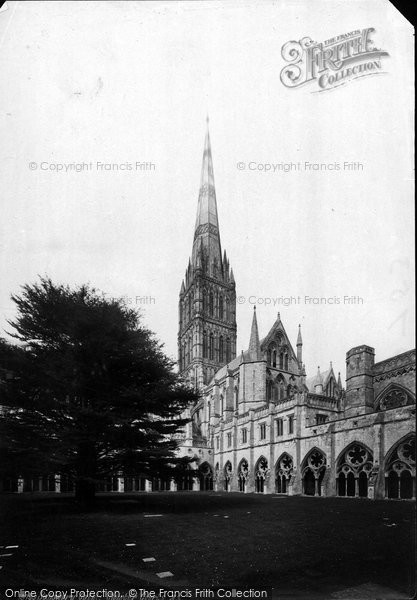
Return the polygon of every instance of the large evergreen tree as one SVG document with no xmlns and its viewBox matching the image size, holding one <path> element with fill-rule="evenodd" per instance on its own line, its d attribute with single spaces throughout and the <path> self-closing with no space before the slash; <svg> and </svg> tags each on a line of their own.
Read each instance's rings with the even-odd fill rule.
<svg viewBox="0 0 417 600">
<path fill-rule="evenodd" d="M 67 286 L 55 285 L 50 279 L 41 278 L 39 283 L 23 286 L 21 294 L 12 296 L 19 313 L 11 323 L 18 345 L 13 347 L 3 342 L 0 351 L 14 377 L 3 377 L 0 403 L 6 406 L 1 418 L 2 434 L 0 463 L 3 471 L 28 477 L 45 473 L 62 473 L 73 477 L 76 485 L 76 496 L 85 502 L 92 501 L 96 484 L 105 477 L 119 472 L 149 475 L 157 473 L 168 475 L 177 462 L 175 455 L 176 442 L 174 438 L 186 421 L 179 416 L 186 407 L 197 398 L 181 381 L 173 369 L 173 363 L 164 354 L 161 345 L 141 323 L 137 311 L 126 306 L 120 301 L 106 299 L 88 286 L 71 289 Z"/>
</svg>

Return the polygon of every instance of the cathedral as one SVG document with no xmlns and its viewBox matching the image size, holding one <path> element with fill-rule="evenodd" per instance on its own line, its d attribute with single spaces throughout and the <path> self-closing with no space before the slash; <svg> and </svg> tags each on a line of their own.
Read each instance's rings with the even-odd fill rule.
<svg viewBox="0 0 417 600">
<path fill-rule="evenodd" d="M 180 491 L 184 490 L 322 496 L 359 497 L 373 499 L 411 499 L 416 497 L 415 432 L 415 349 L 376 363 L 373 347 L 361 345 L 347 351 L 345 387 L 330 363 L 328 370 L 307 377 L 304 364 L 302 332 L 299 326 L 294 350 L 279 313 L 266 336 L 260 339 L 255 308 L 247 349 L 236 356 L 236 281 L 227 255 L 221 248 L 210 138 L 207 129 L 192 251 L 179 295 L 178 367 L 183 379 L 199 393 L 199 401 L 185 412 L 189 422 L 179 440 L 178 456 L 188 458 L 186 469 L 178 469 L 177 476 L 168 481 L 139 474 L 116 473 L 97 487 L 101 492 Z M 7 492 L 74 492 L 74 483 L 67 477 L 52 474 L 29 479 L 18 476 L 0 482 L 0 488 Z"/>
<path fill-rule="evenodd" d="M 279 314 L 265 337 L 260 339 L 255 307 L 247 350 L 236 355 L 236 282 L 227 254 L 221 247 L 210 137 L 207 129 L 192 251 L 179 296 L 178 364 L 180 372 L 188 383 L 200 392 L 200 400 L 187 412 L 190 422 L 181 441 L 180 455 L 192 458 L 188 475 L 170 483 L 170 490 L 209 490 L 274 494 L 409 499 L 416 497 L 415 447 L 415 349 L 379 362 L 375 362 L 375 350 L 365 344 L 347 351 L 345 387 L 330 363 L 328 370 L 307 377 L 302 355 L 303 343 L 300 326 L 294 349 Z M 152 489 L 161 489 L 154 481 Z"/>
</svg>

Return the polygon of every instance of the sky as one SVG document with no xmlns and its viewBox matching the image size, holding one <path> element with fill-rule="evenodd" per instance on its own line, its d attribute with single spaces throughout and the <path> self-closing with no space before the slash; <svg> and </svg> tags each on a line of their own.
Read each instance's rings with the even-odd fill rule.
<svg viewBox="0 0 417 600">
<path fill-rule="evenodd" d="M 413 247 L 413 28 L 390 3 L 380 0 L 288 0 L 276 2 L 8 2 L 0 13 L 0 177 L 2 192 L 0 207 L 0 329 L 5 337 L 16 311 L 9 295 L 46 274 L 58 283 L 89 284 L 111 297 L 118 297 L 141 310 L 144 322 L 165 345 L 166 353 L 177 358 L 178 294 L 191 251 L 207 114 L 210 128 L 222 248 L 226 249 L 235 276 L 237 295 L 238 352 L 247 347 L 254 304 L 256 308 L 261 338 L 268 333 L 279 313 L 294 347 L 299 323 L 302 329 L 307 376 L 328 368 L 329 360 L 344 379 L 346 351 L 363 343 L 375 348 L 377 361 L 414 348 Z M 284 86 L 279 76 L 286 63 L 281 53 L 284 43 L 308 37 L 317 42 L 372 26 L 374 45 L 387 52 L 379 72 L 321 92 L 316 81 L 294 88 Z M 279 164 L 300 163 L 301 169 L 284 172 Z M 344 169 L 344 163 L 361 163 L 361 168 Z M 326 165 L 315 170 L 304 163 Z"/>
</svg>

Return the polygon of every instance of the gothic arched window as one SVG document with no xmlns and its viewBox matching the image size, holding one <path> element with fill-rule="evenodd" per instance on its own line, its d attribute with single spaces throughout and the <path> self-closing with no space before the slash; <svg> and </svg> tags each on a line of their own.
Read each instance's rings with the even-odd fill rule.
<svg viewBox="0 0 417 600">
<path fill-rule="evenodd" d="M 406 389 L 394 384 L 390 384 L 378 397 L 376 403 L 376 410 L 388 410 L 399 407 L 414 403 L 415 401 L 410 393 Z"/>
<path fill-rule="evenodd" d="M 273 384 L 271 380 L 268 380 L 267 383 L 267 401 L 270 402 L 273 400 Z"/>
<path fill-rule="evenodd" d="M 212 360 L 214 359 L 214 337 L 213 333 L 210 333 L 209 340 L 209 359 Z"/>
<path fill-rule="evenodd" d="M 213 316 L 214 312 L 214 296 L 212 292 L 210 292 L 209 295 L 209 315 L 212 316 Z"/>
<path fill-rule="evenodd" d="M 192 317 L 192 309 L 193 299 L 193 295 L 191 294 L 189 298 L 188 307 L 188 319 L 190 320 Z"/>
<path fill-rule="evenodd" d="M 326 468 L 326 457 L 322 451 L 316 448 L 311 450 L 302 463 L 302 470 L 303 492 L 305 495 L 321 496 L 321 484 L 323 480 Z"/>
<path fill-rule="evenodd" d="M 273 349 L 272 354 L 272 366 L 275 367 L 276 367 L 277 363 L 277 359 L 276 361 L 277 354 L 275 349 Z"/>
<path fill-rule="evenodd" d="M 284 369 L 287 370 L 288 370 L 288 354 L 289 353 L 285 352 L 284 357 Z"/>
<path fill-rule="evenodd" d="M 269 348 L 267 351 L 267 365 L 270 366 L 271 364 L 271 351 Z"/>
<path fill-rule="evenodd" d="M 238 409 L 239 395 L 239 389 L 237 385 L 236 385 L 234 389 L 234 401 L 235 411 L 239 410 Z"/>
<path fill-rule="evenodd" d="M 230 484 L 232 477 L 233 473 L 232 469 L 232 465 L 230 461 L 227 461 L 224 467 L 224 487 L 225 491 L 230 491 Z"/>
<path fill-rule="evenodd" d="M 334 396 L 335 386 L 335 382 L 333 378 L 331 378 L 326 387 L 325 391 L 325 395 L 329 397 L 333 397 Z"/>
<path fill-rule="evenodd" d="M 278 392 L 278 398 L 279 400 L 283 400 L 285 397 L 285 382 L 281 375 L 277 380 Z"/>
<path fill-rule="evenodd" d="M 223 320 L 224 314 L 224 302 L 223 297 L 221 294 L 219 297 L 218 314 L 219 320 Z"/>
<path fill-rule="evenodd" d="M 265 480 L 269 473 L 268 462 L 265 457 L 261 456 L 258 460 L 255 466 L 255 491 L 262 494 L 265 490 Z"/>
<path fill-rule="evenodd" d="M 207 332 L 205 329 L 203 332 L 203 358 L 207 358 L 208 348 Z"/>
<path fill-rule="evenodd" d="M 246 459 L 242 459 L 239 464 L 238 469 L 238 473 L 239 491 L 241 492 L 245 492 L 246 490 L 246 481 L 248 477 L 249 471 L 248 461 Z"/>
<path fill-rule="evenodd" d="M 368 497 L 368 479 L 373 467 L 373 458 L 371 452 L 366 449 L 362 444 L 354 443 L 342 453 L 337 463 L 337 492 L 339 496 Z"/>
<path fill-rule="evenodd" d="M 191 335 L 188 340 L 189 354 L 189 361 L 190 363 L 193 357 L 192 339 Z"/>
<path fill-rule="evenodd" d="M 279 368 L 282 369 L 284 368 L 284 354 L 281 350 L 279 357 Z"/>
<path fill-rule="evenodd" d="M 415 495 L 416 462 L 415 443 L 415 435 L 413 434 L 398 443 L 393 450 L 389 452 L 385 465 L 386 497 L 393 498 L 412 499 Z"/>
<path fill-rule="evenodd" d="M 230 303 L 228 298 L 226 298 L 226 320 L 229 321 L 230 319 Z"/>
<path fill-rule="evenodd" d="M 224 360 L 224 343 L 223 336 L 220 336 L 219 339 L 219 361 L 221 364 Z"/>
<path fill-rule="evenodd" d="M 275 469 L 275 489 L 276 493 L 288 493 L 288 486 L 293 470 L 293 461 L 290 455 L 285 452 L 277 462 Z"/>
<path fill-rule="evenodd" d="M 229 363 L 231 359 L 231 343 L 230 338 L 227 338 L 226 343 L 226 362 Z"/>
</svg>

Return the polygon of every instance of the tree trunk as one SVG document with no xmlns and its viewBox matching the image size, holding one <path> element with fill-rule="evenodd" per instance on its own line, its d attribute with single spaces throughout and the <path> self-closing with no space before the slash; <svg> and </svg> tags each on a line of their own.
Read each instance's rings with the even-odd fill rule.
<svg viewBox="0 0 417 600">
<path fill-rule="evenodd" d="M 90 480 L 82 478 L 76 480 L 75 498 L 85 509 L 89 509 L 95 507 L 95 483 Z"/>
</svg>

